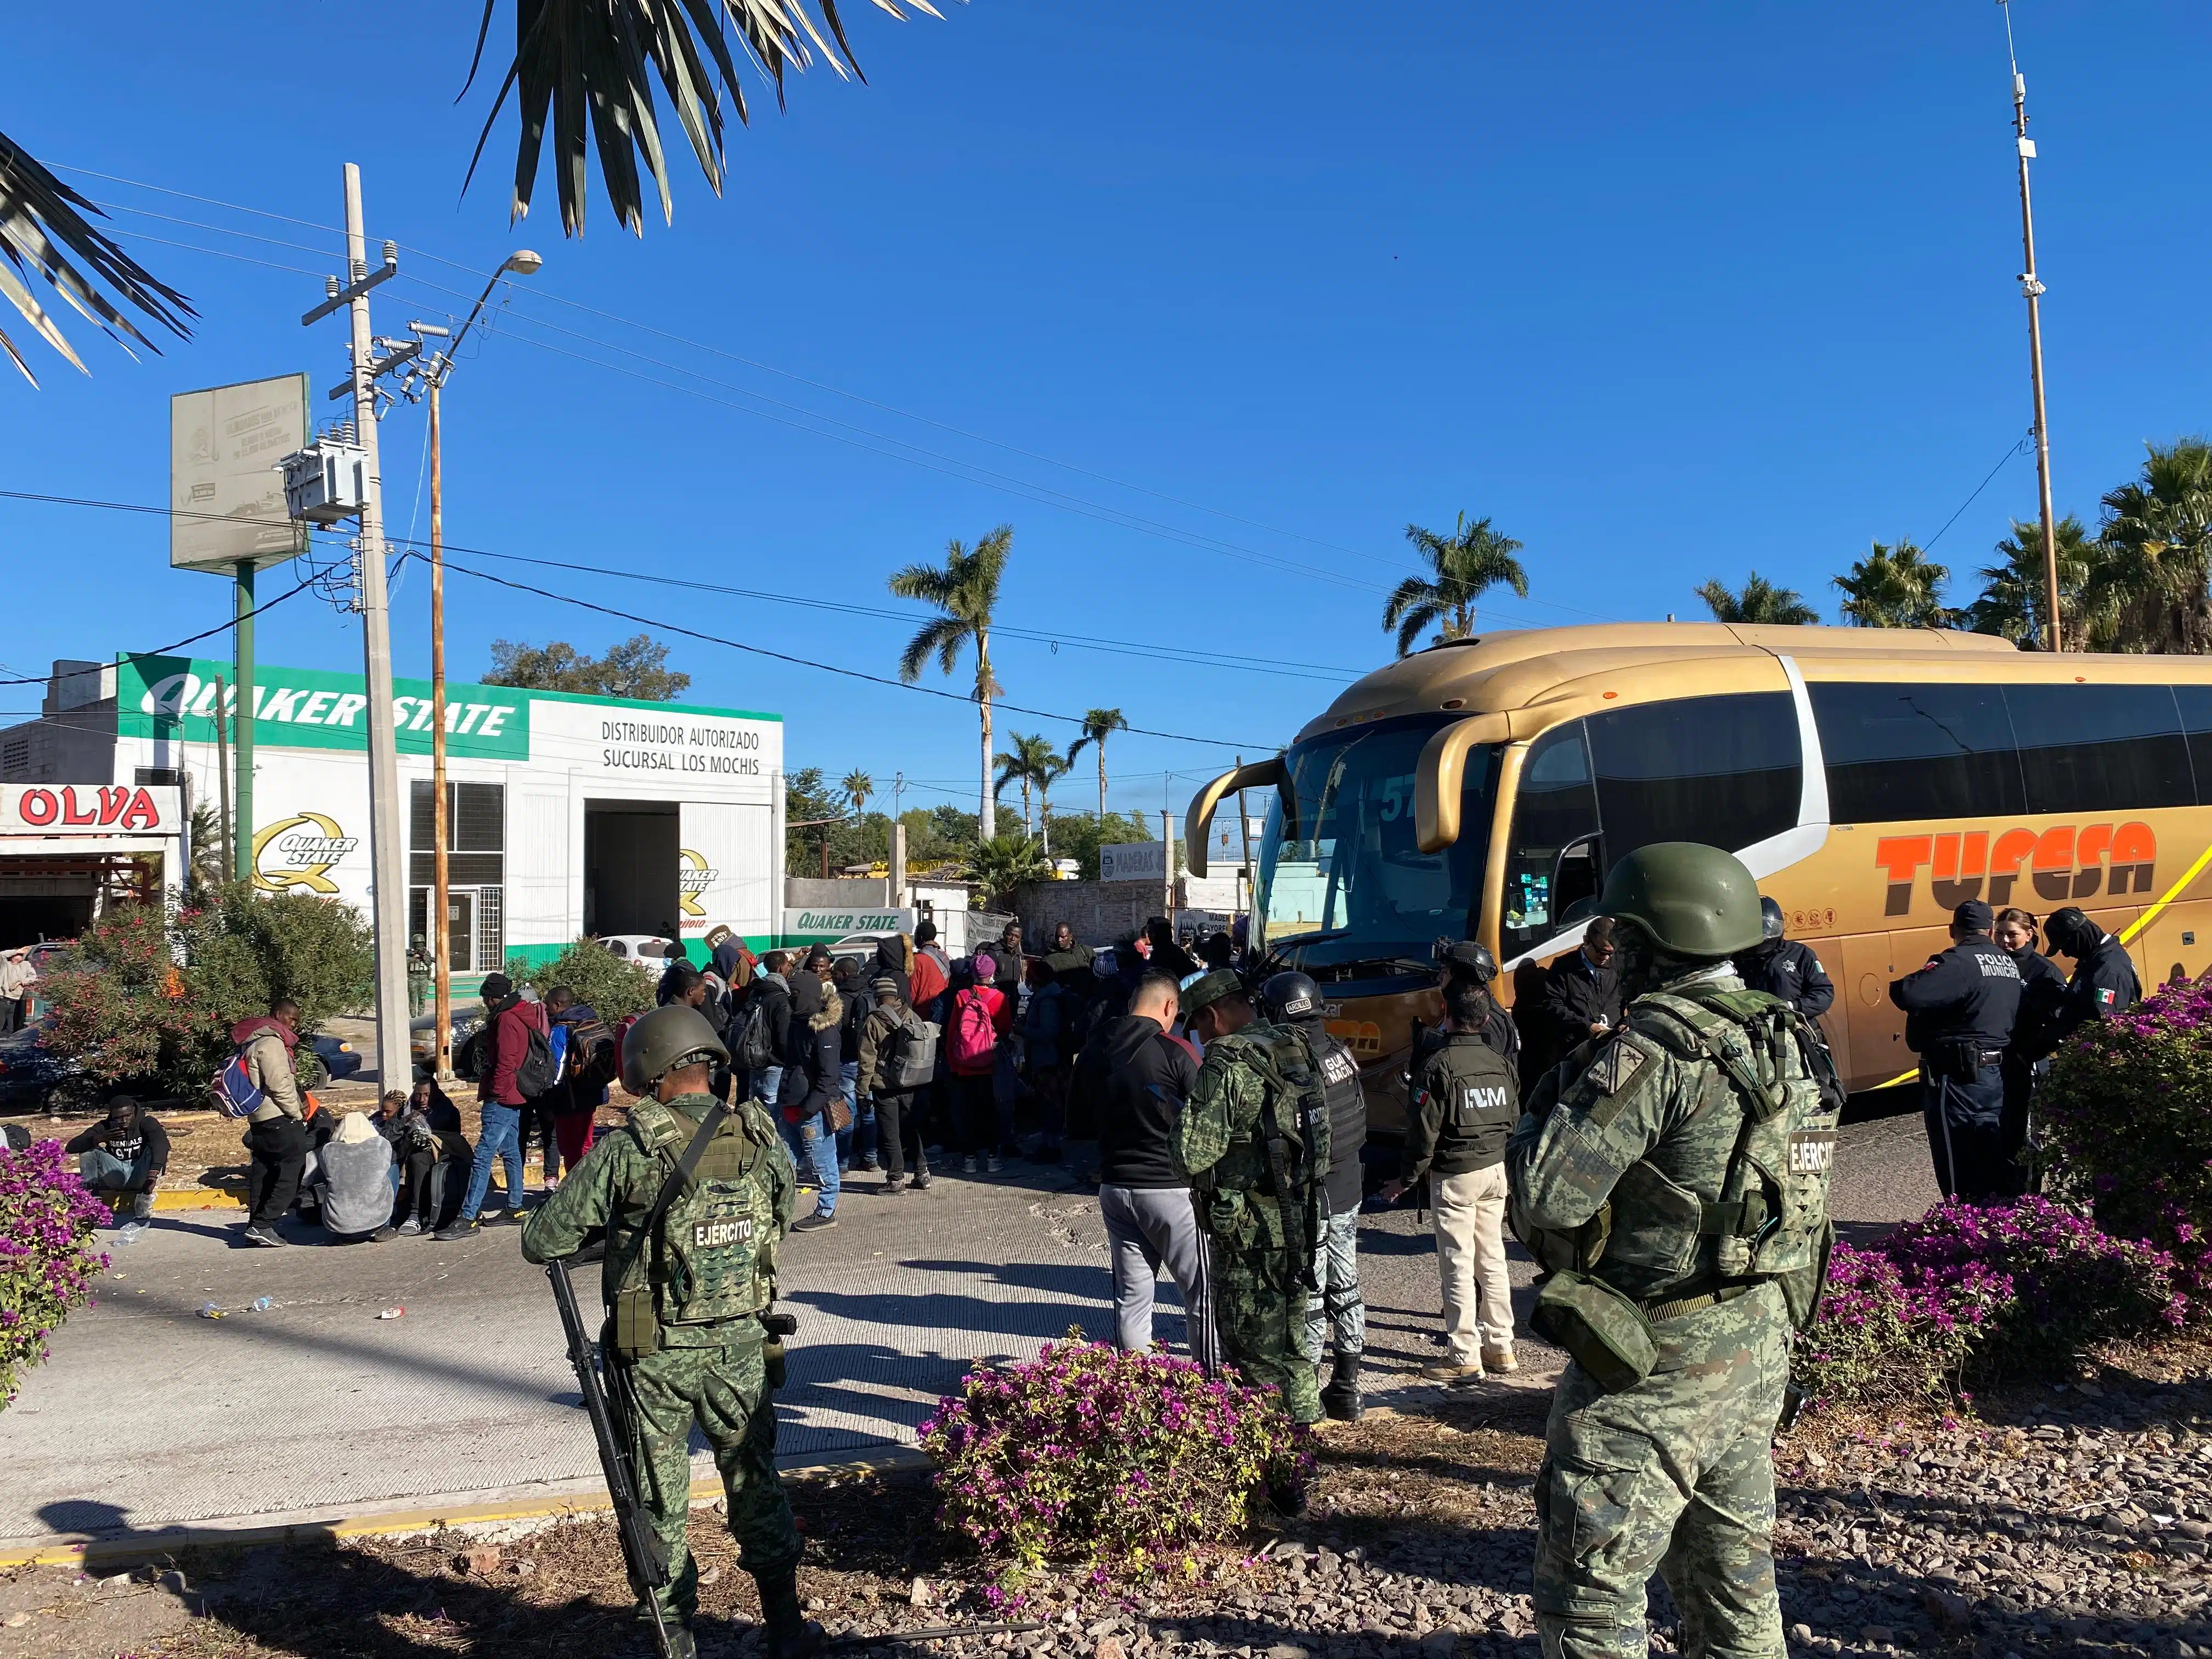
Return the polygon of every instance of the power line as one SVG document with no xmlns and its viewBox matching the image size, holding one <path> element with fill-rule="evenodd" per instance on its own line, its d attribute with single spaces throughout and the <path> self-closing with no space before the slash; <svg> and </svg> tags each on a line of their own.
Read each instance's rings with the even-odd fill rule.
<svg viewBox="0 0 2212 1659">
<path fill-rule="evenodd" d="M 150 656 L 166 655 L 186 646 L 234 629 L 240 621 L 256 618 L 292 598 L 312 585 L 312 578 L 274 599 L 260 604 L 252 611 L 204 630 L 149 652 L 131 654 Z M 0 679 L 0 686 L 43 684 L 109 672 L 112 665 L 103 664 L 92 668 L 71 671 L 67 673 Z"/>
<path fill-rule="evenodd" d="M 1929 550 L 1972 504 L 2009 461 L 2018 456 L 2030 452 L 2034 439 L 2032 428 L 2027 435 L 2008 447 L 1995 465 L 1960 506 L 1935 534 L 1921 545 L 1923 552 Z"/>
<path fill-rule="evenodd" d="M 449 556 L 444 562 L 446 568 L 510 589 L 585 609 L 645 627 L 854 679 L 967 704 L 974 698 L 933 686 L 915 684 L 738 641 L 580 599 L 574 595 L 549 592 L 453 562 Z M 1121 729 L 1134 734 L 1219 747 L 1269 752 L 1279 746 L 1270 743 L 1215 739 L 1132 726 Z M 994 699 L 993 708 L 1082 726 L 1085 716 L 1034 708 Z"/>
</svg>

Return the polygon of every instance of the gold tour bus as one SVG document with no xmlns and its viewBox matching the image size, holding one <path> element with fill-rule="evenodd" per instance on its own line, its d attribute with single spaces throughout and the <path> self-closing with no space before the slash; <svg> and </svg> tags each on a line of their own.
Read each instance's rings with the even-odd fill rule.
<svg viewBox="0 0 2212 1659">
<path fill-rule="evenodd" d="M 1344 691 L 1280 756 L 1224 774 L 1193 799 L 1185 832 L 1193 874 L 1200 874 L 1216 805 L 1237 790 L 1264 790 L 1269 802 L 1253 902 L 1252 946 L 1312 975 L 1329 1000 L 1330 1028 L 1360 1056 L 1374 1126 L 1400 1128 L 1413 1024 L 1441 1018 L 1431 949 L 1437 935 L 1479 938 L 1504 964 L 1500 996 L 1536 966 L 1577 946 L 1611 861 L 1641 844 L 1682 839 L 1724 846 L 1743 860 L 1835 981 L 1838 1000 L 1821 1024 L 1854 1090 L 1899 1081 L 1914 1066 L 1887 986 L 1946 945 L 1949 911 L 1971 897 L 2037 914 L 2073 903 L 2128 944 L 2145 987 L 2206 970 L 2212 955 L 2212 659 L 2021 652 L 1997 637 L 1953 631 L 1664 623 L 1595 625 L 1510 632 L 1432 646 L 1370 674 Z"/>
</svg>

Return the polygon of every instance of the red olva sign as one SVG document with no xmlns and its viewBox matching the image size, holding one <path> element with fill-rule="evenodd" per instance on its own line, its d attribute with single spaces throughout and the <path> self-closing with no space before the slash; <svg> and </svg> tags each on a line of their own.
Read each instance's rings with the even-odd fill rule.
<svg viewBox="0 0 2212 1659">
<path fill-rule="evenodd" d="M 0 829 L 22 829 L 64 833 L 112 830 L 120 833 L 167 832 L 173 827 L 165 822 L 162 801 L 156 799 L 156 793 L 144 787 L 67 785 L 52 787 L 33 786 L 8 788 L 0 798 Z M 176 792 L 165 787 L 159 794 L 173 798 Z"/>
</svg>

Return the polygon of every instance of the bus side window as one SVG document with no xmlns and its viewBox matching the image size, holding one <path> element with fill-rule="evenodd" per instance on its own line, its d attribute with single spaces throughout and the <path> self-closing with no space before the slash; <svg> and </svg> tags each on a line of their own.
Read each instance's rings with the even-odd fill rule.
<svg viewBox="0 0 2212 1659">
<path fill-rule="evenodd" d="M 2189 755 L 2172 691 L 2166 686 L 2069 684 L 2014 685 L 2004 689 L 2025 779 L 2027 811 L 2032 814 L 2085 813 L 2193 805 L 2196 800 Z"/>
<path fill-rule="evenodd" d="M 1565 908 L 1594 896 L 1599 869 L 1597 805 L 1582 721 L 1574 721 L 1547 732 L 1535 741 L 1522 770 L 1506 866 L 1501 921 L 1502 941 L 1509 956 L 1537 944 L 1559 931 Z M 1585 851 L 1577 859 L 1577 842 Z"/>
<path fill-rule="evenodd" d="M 1629 707 L 1589 717 L 1589 733 L 1608 855 L 1616 859 L 1641 846 L 1670 841 L 1699 842 L 1736 852 L 1796 827 L 1801 801 L 1802 758 L 1794 703 L 1787 692 L 1756 692 L 1686 698 Z"/>
<path fill-rule="evenodd" d="M 1826 764 L 1832 822 L 1845 823 L 2014 817 L 2027 810 L 2017 750 L 2002 690 L 1990 685 L 1817 682 L 1808 688 Z"/>
</svg>

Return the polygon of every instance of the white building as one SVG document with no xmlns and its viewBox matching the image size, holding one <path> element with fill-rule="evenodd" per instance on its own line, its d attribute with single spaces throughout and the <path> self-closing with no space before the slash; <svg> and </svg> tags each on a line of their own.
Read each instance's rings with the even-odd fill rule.
<svg viewBox="0 0 2212 1659">
<path fill-rule="evenodd" d="M 783 726 L 776 714 L 449 683 L 447 693 L 451 969 L 460 975 L 544 959 L 583 933 L 679 935 L 703 959 L 703 934 L 725 923 L 758 950 L 775 943 L 782 922 Z M 0 784 L 179 787 L 187 811 L 218 802 L 216 680 L 224 680 L 225 740 L 235 744 L 237 693 L 225 662 L 125 655 L 112 665 L 58 662 L 40 720 L 0 731 Z M 368 912 L 371 884 L 364 683 L 358 674 L 260 666 L 253 695 L 253 881 L 267 891 L 295 889 L 342 897 Z M 426 933 L 433 855 L 429 684 L 399 679 L 393 702 L 404 799 L 411 933 Z M 95 883 L 76 893 L 41 892 L 41 917 L 77 908 L 73 926 L 32 931 L 71 932 L 92 914 Z M 0 938 L 13 938 L 27 915 L 0 866 Z"/>
</svg>

